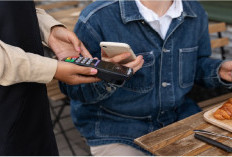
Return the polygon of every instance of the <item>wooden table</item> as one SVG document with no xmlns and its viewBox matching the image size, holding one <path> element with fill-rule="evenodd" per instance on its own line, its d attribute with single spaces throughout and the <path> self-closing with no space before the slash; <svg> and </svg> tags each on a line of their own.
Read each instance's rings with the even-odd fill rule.
<svg viewBox="0 0 232 157">
<path fill-rule="evenodd" d="M 198 129 L 203 129 L 209 131 L 215 132 L 232 137 L 232 133 L 217 127 L 208 123 L 203 119 L 203 114 L 207 111 L 203 111 L 199 113 L 185 119 L 177 122 L 158 130 L 138 138 L 134 140 L 136 144 L 155 155 L 164 156 L 196 156 L 194 155 L 203 156 L 232 156 L 232 153 L 228 153 L 220 149 L 213 146 L 207 144 L 194 138 L 194 134 L 193 130 Z M 232 141 L 224 138 L 220 138 L 207 135 L 204 135 L 216 140 L 232 147 Z"/>
</svg>

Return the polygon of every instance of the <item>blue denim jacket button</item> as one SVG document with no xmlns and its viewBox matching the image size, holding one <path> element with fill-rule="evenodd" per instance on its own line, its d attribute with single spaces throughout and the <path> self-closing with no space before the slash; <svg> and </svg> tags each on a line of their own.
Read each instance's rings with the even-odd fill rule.
<svg viewBox="0 0 232 157">
<path fill-rule="evenodd" d="M 166 82 L 162 82 L 162 87 L 167 87 L 168 85 L 168 83 Z"/>
<path fill-rule="evenodd" d="M 110 87 L 106 87 L 106 90 L 109 92 L 113 91 L 112 90 L 112 88 Z"/>
</svg>

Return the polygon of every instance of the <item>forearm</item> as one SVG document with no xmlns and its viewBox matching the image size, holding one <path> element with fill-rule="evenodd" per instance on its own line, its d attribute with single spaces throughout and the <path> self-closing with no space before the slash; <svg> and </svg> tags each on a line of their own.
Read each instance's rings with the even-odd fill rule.
<svg viewBox="0 0 232 157">
<path fill-rule="evenodd" d="M 38 19 L 40 31 L 42 40 L 45 45 L 48 45 L 48 40 L 51 30 L 51 28 L 58 25 L 63 26 L 64 26 L 63 24 L 57 21 L 51 16 L 46 13 L 43 9 L 37 8 L 36 7 L 36 11 Z"/>
<path fill-rule="evenodd" d="M 22 82 L 32 82 L 45 83 L 50 82 L 53 78 L 55 74 L 57 66 L 57 62 L 56 60 L 30 53 L 25 53 L 22 49 L 4 43 L 4 42 L 0 41 L 0 85 L 4 85 L 4 86 Z"/>
</svg>

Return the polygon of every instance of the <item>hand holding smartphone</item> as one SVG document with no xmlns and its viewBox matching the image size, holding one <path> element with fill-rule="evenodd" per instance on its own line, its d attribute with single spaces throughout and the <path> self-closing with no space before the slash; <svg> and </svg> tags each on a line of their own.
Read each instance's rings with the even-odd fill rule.
<svg viewBox="0 0 232 157">
<path fill-rule="evenodd" d="M 123 53 L 128 52 L 131 54 L 130 57 L 129 57 L 125 59 L 120 62 L 121 64 L 125 64 L 129 62 L 133 61 L 137 58 L 136 57 L 133 51 L 128 44 L 124 43 L 112 42 L 102 42 L 101 41 L 100 46 L 106 54 L 107 56 L 111 58 L 115 56 Z"/>
</svg>

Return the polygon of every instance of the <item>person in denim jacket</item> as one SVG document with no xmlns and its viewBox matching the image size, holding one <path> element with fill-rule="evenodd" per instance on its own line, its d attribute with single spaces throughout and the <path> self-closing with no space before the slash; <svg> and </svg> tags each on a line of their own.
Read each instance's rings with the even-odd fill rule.
<svg viewBox="0 0 232 157">
<path fill-rule="evenodd" d="M 61 87 L 62 91 L 71 98 L 71 114 L 75 125 L 81 133 L 87 140 L 93 155 L 144 155 L 145 151 L 134 144 L 133 140 L 136 138 L 187 117 L 202 110 L 196 104 L 185 96 L 192 88 L 195 82 L 206 87 L 231 86 L 232 76 L 231 78 L 232 65 L 231 61 L 223 62 L 220 60 L 209 58 L 211 51 L 210 41 L 208 31 L 208 18 L 206 13 L 199 3 L 195 1 L 133 1 L 115 0 L 113 1 L 96 1 L 83 10 L 75 27 L 75 32 L 80 39 L 93 56 L 101 59 L 101 50 L 99 45 L 100 41 L 121 42 L 126 43 L 130 45 L 136 55 L 140 58 L 137 64 L 141 64 L 144 61 L 142 68 L 137 71 L 132 78 L 125 83 L 122 87 L 115 87 L 103 81 L 98 83 L 84 84 L 72 86 L 61 83 Z M 153 25 L 155 14 L 159 24 L 163 27 L 158 27 L 157 23 Z M 146 13 L 151 19 L 144 16 Z M 161 19 L 165 17 L 166 22 Z M 175 12 L 176 6 L 178 10 Z M 147 13 L 152 11 L 152 14 Z"/>
</svg>

